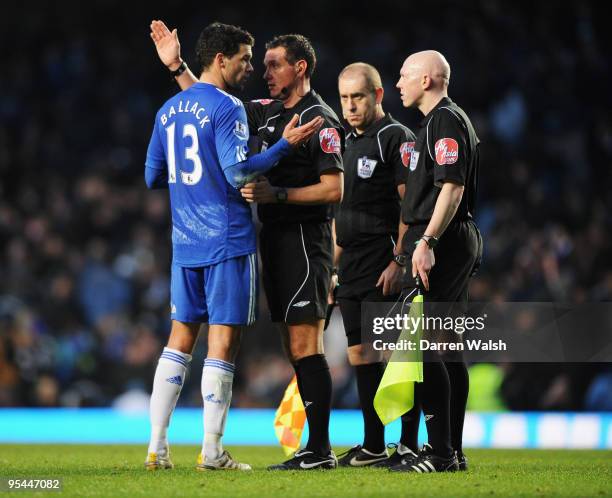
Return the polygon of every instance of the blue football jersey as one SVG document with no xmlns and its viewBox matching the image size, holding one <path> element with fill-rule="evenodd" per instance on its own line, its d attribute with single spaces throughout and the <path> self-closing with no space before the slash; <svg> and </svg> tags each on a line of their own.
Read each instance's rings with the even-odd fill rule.
<svg viewBox="0 0 612 498">
<path fill-rule="evenodd" d="M 227 259 L 255 252 L 256 248 L 255 232 L 250 208 L 237 189 L 231 186 L 224 176 L 223 169 L 247 159 L 249 134 L 246 114 L 241 101 L 211 84 L 199 82 L 168 100 L 157 113 L 153 132 L 147 153 L 146 166 L 160 170 L 167 168 L 168 183 L 172 215 L 173 262 L 181 266 L 188 267 L 199 267 L 218 263 Z"/>
</svg>

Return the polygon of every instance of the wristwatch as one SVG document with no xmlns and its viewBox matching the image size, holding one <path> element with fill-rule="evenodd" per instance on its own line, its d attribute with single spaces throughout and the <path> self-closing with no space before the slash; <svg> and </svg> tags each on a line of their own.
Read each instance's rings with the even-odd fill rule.
<svg viewBox="0 0 612 498">
<path fill-rule="evenodd" d="M 434 249 L 438 243 L 439 239 L 433 236 L 427 235 L 423 235 L 420 240 L 424 240 L 430 249 Z"/>
<path fill-rule="evenodd" d="M 287 190 L 283 188 L 277 188 L 275 194 L 276 199 L 278 203 L 284 203 L 287 201 L 288 195 Z"/>
<path fill-rule="evenodd" d="M 187 68 L 187 65 L 185 61 L 183 61 L 177 69 L 173 71 L 170 71 L 171 74 L 173 78 L 175 78 L 179 76 L 185 72 Z"/>
<path fill-rule="evenodd" d="M 399 255 L 395 255 L 393 260 L 397 265 L 401 267 L 405 267 L 407 262 L 407 256 L 404 254 L 397 254 Z"/>
</svg>

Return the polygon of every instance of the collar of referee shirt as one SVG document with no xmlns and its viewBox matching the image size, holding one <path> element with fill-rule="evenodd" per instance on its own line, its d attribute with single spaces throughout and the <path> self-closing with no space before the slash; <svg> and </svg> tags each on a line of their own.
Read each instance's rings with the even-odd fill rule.
<svg viewBox="0 0 612 498">
<path fill-rule="evenodd" d="M 442 107 L 453 103 L 453 101 L 448 97 L 443 97 L 429 113 L 420 121 L 419 126 L 422 127 L 426 126 L 430 118 L 436 110 Z"/>
<path fill-rule="evenodd" d="M 391 123 L 392 117 L 390 113 L 385 113 L 380 119 L 376 120 L 368 126 L 364 132 L 359 135 L 353 127 L 347 136 L 354 138 L 362 136 L 375 137 L 378 132 L 385 126 Z"/>
<path fill-rule="evenodd" d="M 296 113 L 298 114 L 306 108 L 317 97 L 317 93 L 312 89 L 311 89 L 302 97 L 300 99 L 293 107 L 287 108 L 283 106 L 282 113 Z"/>
</svg>

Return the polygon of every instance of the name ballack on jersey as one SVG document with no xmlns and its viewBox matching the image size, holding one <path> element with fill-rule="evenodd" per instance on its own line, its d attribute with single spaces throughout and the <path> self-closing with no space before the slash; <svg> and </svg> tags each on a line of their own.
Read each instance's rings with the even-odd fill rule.
<svg viewBox="0 0 612 498">
<path fill-rule="evenodd" d="M 255 234 L 250 208 L 239 192 L 227 182 L 224 173 L 225 169 L 247 159 L 249 132 L 245 110 L 240 100 L 210 84 L 199 82 L 168 100 L 158 112 L 147 155 L 146 166 L 163 171 L 167 168 L 172 218 L 173 261 L 180 266 L 197 267 L 215 264 L 230 258 L 241 256 L 255 251 Z"/>
<path fill-rule="evenodd" d="M 206 112 L 205 108 L 197 101 L 193 103 L 189 100 L 184 101 L 179 99 L 177 106 L 171 105 L 167 112 L 162 113 L 160 116 L 162 126 L 166 125 L 169 119 L 176 115 L 178 113 L 183 113 L 187 112 L 193 114 L 198 121 L 199 128 L 204 128 L 205 124 L 209 123 L 210 119 Z"/>
</svg>

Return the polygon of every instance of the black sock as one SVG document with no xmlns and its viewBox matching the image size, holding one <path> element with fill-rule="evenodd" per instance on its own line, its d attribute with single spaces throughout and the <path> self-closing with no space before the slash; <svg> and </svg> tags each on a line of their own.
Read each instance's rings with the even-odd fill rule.
<svg viewBox="0 0 612 498">
<path fill-rule="evenodd" d="M 424 381 L 422 391 L 422 405 L 426 423 L 429 443 L 433 448 L 435 454 L 442 457 L 447 458 L 452 454 L 452 450 L 450 438 L 450 383 L 448 374 L 445 366 L 443 362 L 435 359 L 431 359 L 423 363 L 423 369 Z"/>
<path fill-rule="evenodd" d="M 309 430 L 309 437 L 306 449 L 323 456 L 328 455 L 331 450 L 329 438 L 329 423 L 331 407 L 332 382 L 328 364 L 323 354 L 316 354 L 297 360 L 297 373 L 301 390 L 301 396 L 305 406 Z"/>
<path fill-rule="evenodd" d="M 299 393 L 302 400 L 304 403 L 304 399 L 302 389 L 303 389 L 300 376 L 298 372 L 298 363 L 296 363 L 298 362 L 292 363 L 294 370 L 296 374 L 296 381 Z"/>
<path fill-rule="evenodd" d="M 445 362 L 450 382 L 451 393 L 450 400 L 450 414 L 451 442 L 452 448 L 460 454 L 462 453 L 462 439 L 465 415 L 466 408 L 469 390 L 469 376 L 467 366 L 463 360 L 456 362 Z"/>
<path fill-rule="evenodd" d="M 385 450 L 384 427 L 373 406 L 374 397 L 384 372 L 384 366 L 382 362 L 355 366 L 356 377 L 359 396 L 364 423 L 364 436 L 363 447 L 369 451 L 375 453 L 380 453 Z"/>
<path fill-rule="evenodd" d="M 421 397 L 422 383 L 415 383 L 414 392 L 414 404 L 413 408 L 401 416 L 401 434 L 400 443 L 410 449 L 414 452 L 418 452 L 418 435 L 421 412 Z"/>
</svg>

